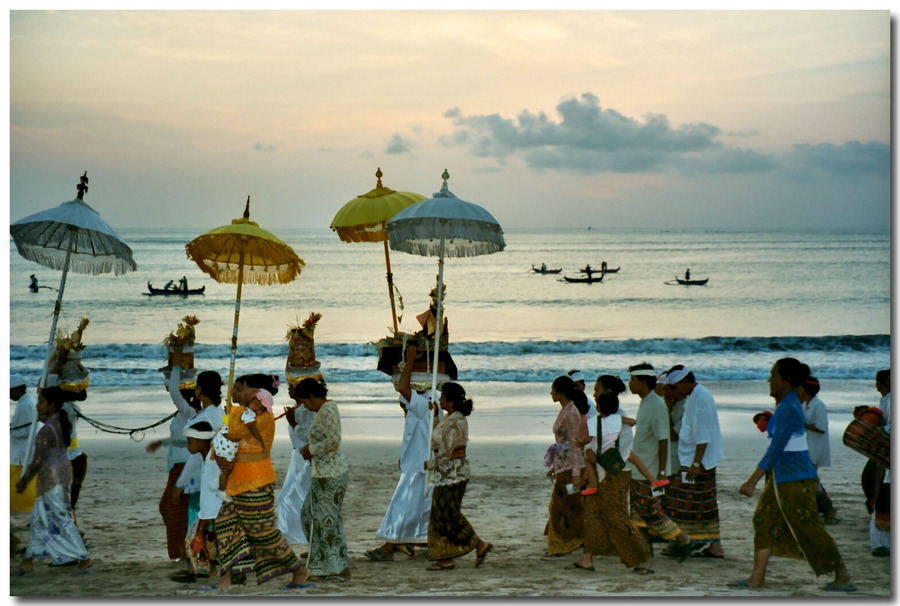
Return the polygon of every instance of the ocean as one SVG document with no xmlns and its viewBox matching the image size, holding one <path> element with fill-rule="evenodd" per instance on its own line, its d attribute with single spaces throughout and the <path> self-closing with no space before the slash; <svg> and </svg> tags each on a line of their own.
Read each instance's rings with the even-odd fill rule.
<svg viewBox="0 0 900 606">
<path fill-rule="evenodd" d="M 721 407 L 757 408 L 767 402 L 765 382 L 774 359 L 785 356 L 799 357 L 822 381 L 823 400 L 847 413 L 855 404 L 877 402 L 873 381 L 876 370 L 890 366 L 890 236 L 886 234 L 790 233 L 573 229 L 513 229 L 505 231 L 506 250 L 489 256 L 445 259 L 444 276 L 451 351 L 462 382 L 485 414 L 522 418 L 534 409 L 553 416 L 548 385 L 559 374 L 577 367 L 590 379 L 609 372 L 627 378 L 627 366 L 647 360 L 661 370 L 680 362 L 692 369 L 700 382 L 718 386 Z M 197 368 L 218 370 L 227 378 L 236 286 L 214 282 L 186 257 L 184 245 L 205 229 L 118 229 L 133 250 L 138 271 L 120 276 L 68 275 L 60 325 L 68 332 L 87 316 L 83 361 L 91 371 L 91 389 L 100 393 L 138 387 L 149 418 L 172 407 L 162 390 L 163 339 L 187 313 L 200 317 L 195 354 Z M 343 242 L 327 228 L 284 229 L 262 225 L 295 249 L 306 265 L 298 279 L 288 285 L 244 286 L 241 304 L 236 375 L 254 372 L 283 373 L 287 352 L 286 331 L 315 311 L 323 314 L 316 331 L 316 353 L 333 393 L 350 399 L 341 410 L 362 419 L 397 408 L 387 376 L 377 371 L 374 342 L 390 334 L 391 319 L 382 244 Z M 58 287 L 61 274 L 20 258 L 10 239 L 10 365 L 33 385 L 40 376 L 56 292 L 51 289 L 29 292 L 29 274 L 35 274 L 42 285 Z M 403 300 L 401 330 L 417 331 L 415 316 L 425 310 L 437 276 L 437 259 L 390 251 L 394 280 Z M 146 296 L 148 281 L 158 287 L 184 276 L 192 287 L 206 286 L 205 295 L 186 297 Z M 560 282 L 562 275 L 577 276 L 586 263 L 598 269 L 603 261 L 621 270 L 596 285 Z M 671 285 L 690 268 L 692 278 L 710 278 L 706 286 Z M 536 275 L 531 265 L 564 269 L 560 275 Z M 110 408 L 114 418 L 134 411 Z M 276 401 L 288 403 L 285 389 Z"/>
</svg>

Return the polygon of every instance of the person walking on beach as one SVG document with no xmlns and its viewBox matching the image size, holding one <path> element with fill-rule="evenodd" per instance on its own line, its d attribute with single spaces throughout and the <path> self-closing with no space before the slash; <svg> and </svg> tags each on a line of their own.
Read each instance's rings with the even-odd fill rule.
<svg viewBox="0 0 900 606">
<path fill-rule="evenodd" d="M 16 404 L 10 423 L 10 494 L 11 512 L 31 512 L 36 496 L 36 477 L 31 480 L 21 494 L 16 492 L 15 485 L 21 477 L 23 469 L 28 462 L 27 454 L 29 438 L 32 426 L 38 419 L 37 407 L 33 396 L 28 393 L 24 376 L 14 372 L 10 377 L 10 401 Z"/>
<path fill-rule="evenodd" d="M 765 587 L 765 574 L 770 555 L 806 560 L 817 576 L 830 572 L 835 574 L 833 581 L 826 584 L 825 590 L 847 592 L 856 590 L 833 539 L 826 531 L 822 520 L 817 513 L 815 494 L 816 473 L 809 456 L 805 429 L 806 421 L 796 391 L 797 387 L 809 376 L 809 368 L 794 358 L 782 358 L 774 363 L 768 380 L 770 393 L 776 404 L 776 408 L 766 427 L 769 444 L 763 457 L 750 477 L 738 490 L 742 494 L 751 498 L 759 480 L 765 476 L 765 485 L 758 501 L 753 519 L 754 537 L 754 556 L 753 569 L 749 577 L 729 583 L 729 587 L 760 588 Z"/>
<path fill-rule="evenodd" d="M 429 401 L 422 391 L 413 390 L 410 383 L 413 364 L 418 355 L 417 346 L 411 345 L 407 348 L 406 359 L 396 388 L 405 419 L 399 464 L 400 477 L 388 508 L 375 536 L 385 542 L 380 547 L 364 552 L 366 557 L 374 561 L 391 561 L 395 550 L 400 550 L 411 556 L 415 554 L 413 544 L 428 543 L 428 521 L 431 509 L 432 489 L 427 486 L 427 473 L 423 465 L 429 459 L 429 446 L 428 442 L 429 424 L 434 425 L 437 406 Z"/>
<path fill-rule="evenodd" d="M 863 469 L 861 481 L 866 499 L 866 506 L 870 516 L 869 527 L 871 554 L 876 557 L 890 557 L 890 485 L 891 481 L 890 470 L 883 467 L 871 459 L 868 459 Z M 891 423 L 890 369 L 883 369 L 876 372 L 875 383 L 876 389 L 882 397 L 878 407 L 882 412 L 884 419 L 883 431 L 889 435 Z"/>
<path fill-rule="evenodd" d="M 190 526 L 186 539 L 186 551 L 191 570 L 196 574 L 205 568 L 207 577 L 213 574 L 212 563 L 216 558 L 214 521 L 218 516 L 222 501 L 217 493 L 219 473 L 219 469 L 211 449 L 212 439 L 217 433 L 212 424 L 199 415 L 197 415 L 187 422 L 184 433 L 187 443 L 187 448 L 191 455 L 199 455 L 202 459 L 199 506 L 196 520 Z"/>
<path fill-rule="evenodd" d="M 595 384 L 594 395 L 599 415 L 597 432 L 598 438 L 598 456 L 605 473 L 596 492 L 583 498 L 583 530 L 584 548 L 581 557 L 565 568 L 572 570 L 594 571 L 593 558 L 598 555 L 617 555 L 622 563 L 639 575 L 653 574 L 651 553 L 628 511 L 628 497 L 631 473 L 624 461 L 632 462 L 644 476 L 653 481 L 653 473 L 632 450 L 633 434 L 630 426 L 624 423 L 620 413 L 618 397 L 610 392 L 603 392 L 599 381 Z M 617 470 L 609 466 L 610 456 L 621 465 Z M 598 461 L 589 451 L 587 465 L 594 465 Z"/>
<path fill-rule="evenodd" d="M 662 482 L 668 483 L 668 463 L 670 426 L 668 409 L 662 398 L 655 393 L 657 376 L 653 366 L 647 363 L 640 363 L 627 368 L 630 374 L 629 391 L 641 398 L 637 413 L 632 450 L 649 468 L 655 475 L 655 482 L 639 477 L 632 477 L 630 487 L 631 514 L 636 526 L 648 534 L 648 538 L 655 537 L 675 543 L 669 548 L 686 556 L 690 554 L 691 537 L 680 529 L 676 523 L 666 514 L 656 493 L 661 489 L 653 485 Z"/>
<path fill-rule="evenodd" d="M 563 555 L 572 552 L 582 544 L 582 505 L 580 495 L 582 474 L 584 466 L 584 456 L 581 443 L 586 435 L 583 418 L 573 402 L 574 383 L 569 376 L 563 375 L 553 381 L 550 392 L 552 401 L 561 406 L 553 426 L 555 442 L 548 450 L 545 462 L 550 469 L 546 474 L 553 479 L 553 488 L 549 505 L 549 519 L 546 530 L 547 540 L 547 557 Z"/>
<path fill-rule="evenodd" d="M 273 413 L 268 411 L 257 415 L 257 427 L 265 445 L 260 446 L 247 429 L 239 421 L 244 409 L 243 405 L 234 405 L 229 412 L 228 426 L 241 435 L 238 449 L 228 481 L 227 494 L 233 499 L 221 505 L 215 524 L 219 569 L 219 576 L 214 584 L 207 586 L 203 590 L 213 590 L 232 585 L 238 575 L 254 572 L 258 585 L 281 575 L 291 574 L 291 580 L 283 589 L 300 589 L 309 587 L 310 572 L 299 560 L 278 529 L 274 508 L 275 471 L 271 463 L 271 448 L 274 441 L 275 423 Z M 242 402 L 248 402 L 256 390 L 248 387 L 242 391 Z"/>
<path fill-rule="evenodd" d="M 473 410 L 472 400 L 467 398 L 464 388 L 459 383 L 447 382 L 441 389 L 440 406 L 446 414 L 434 430 L 430 443 L 435 458 L 424 461 L 424 468 L 431 471 L 431 483 L 434 487 L 428 525 L 427 549 L 428 557 L 433 563 L 426 569 L 432 571 L 450 570 L 455 568 L 455 559 L 475 550 L 476 554 L 475 567 L 479 567 L 493 548 L 492 544 L 479 538 L 471 524 L 462 513 L 461 506 L 470 475 L 470 470 L 466 452 L 468 440 L 468 427 L 467 418 Z"/>
<path fill-rule="evenodd" d="M 681 474 L 670 483 L 668 490 L 668 514 L 680 528 L 696 542 L 707 542 L 709 557 L 723 557 L 724 553 L 721 545 L 716 479 L 716 466 L 724 457 L 723 445 L 714 397 L 706 387 L 696 381 L 693 373 L 682 365 L 675 365 L 668 371 L 667 380 L 676 398 L 684 400 L 684 415 L 679 433 L 678 454 Z M 667 554 L 680 559 L 686 556 L 683 550 L 678 549 Z"/>
<path fill-rule="evenodd" d="M 311 463 L 311 482 L 310 491 L 303 505 L 301 516 L 303 530 L 309 541 L 309 554 L 308 565 L 312 575 L 328 579 L 345 581 L 351 578 L 343 522 L 343 502 L 349 482 L 349 467 L 340 449 L 341 439 L 341 420 L 337 405 L 327 398 L 328 391 L 324 382 L 313 378 L 305 378 L 295 387 L 297 396 L 306 408 L 316 414 L 309 428 L 309 442 L 301 450 L 301 455 Z"/>
<path fill-rule="evenodd" d="M 68 418 L 62 411 L 64 402 L 86 399 L 86 391 L 74 392 L 66 391 L 56 386 L 42 389 L 36 410 L 43 425 L 36 435 L 34 454 L 25 471 L 14 487 L 17 492 L 22 493 L 33 477 L 37 476 L 37 494 L 31 518 L 31 530 L 24 558 L 13 574 L 22 575 L 32 573 L 34 569 L 33 559 L 38 558 L 49 558 L 56 566 L 77 562 L 76 574 L 88 574 L 93 572 L 93 564 L 75 522 L 69 491 L 72 480 L 72 465 L 66 454 L 71 437 L 72 427 Z"/>
<path fill-rule="evenodd" d="M 277 508 L 278 527 L 289 544 L 307 545 L 309 541 L 303 530 L 301 511 L 309 493 L 311 482 L 311 463 L 300 454 L 309 441 L 309 429 L 315 417 L 315 413 L 306 408 L 297 395 L 296 386 L 288 381 L 288 395 L 295 403 L 294 407 L 285 408 L 285 417 L 288 423 L 290 440 L 292 445 L 292 455 L 278 499 Z"/>
<path fill-rule="evenodd" d="M 835 524 L 840 521 L 832 501 L 823 487 L 819 473 L 820 468 L 831 466 L 831 457 L 829 440 L 827 411 L 824 403 L 818 396 L 820 388 L 819 381 L 814 377 L 810 376 L 799 385 L 796 390 L 797 395 L 802 405 L 806 422 L 805 426 L 810 459 L 817 473 L 816 484 L 816 499 L 818 511 L 824 515 L 824 521 L 826 525 Z"/>
</svg>

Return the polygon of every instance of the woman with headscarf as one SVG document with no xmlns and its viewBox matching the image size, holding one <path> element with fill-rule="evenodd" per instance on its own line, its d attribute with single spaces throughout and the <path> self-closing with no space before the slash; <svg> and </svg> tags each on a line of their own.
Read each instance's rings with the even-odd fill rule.
<svg viewBox="0 0 900 606">
<path fill-rule="evenodd" d="M 434 571 L 455 569 L 454 559 L 475 550 L 476 554 L 475 566 L 479 567 L 493 548 L 492 544 L 480 539 L 460 509 L 470 473 L 466 450 L 468 439 L 467 417 L 471 414 L 473 406 L 472 399 L 467 399 L 464 388 L 457 383 L 447 382 L 441 389 L 440 405 L 446 414 L 433 431 L 431 441 L 434 458 L 425 461 L 424 468 L 432 471 L 431 480 L 433 487 L 432 500 L 428 524 L 427 554 L 429 560 L 435 562 L 426 569 Z"/>
<path fill-rule="evenodd" d="M 342 507 L 349 480 L 349 468 L 340 450 L 341 436 L 341 421 L 337 405 L 327 398 L 328 390 L 323 381 L 306 377 L 295 386 L 296 397 L 315 415 L 308 432 L 309 441 L 301 450 L 302 457 L 311 462 L 311 480 L 310 491 L 302 507 L 301 517 L 303 530 L 309 542 L 309 554 L 308 565 L 313 575 L 333 580 L 349 580 L 350 574 L 343 524 Z"/>
</svg>

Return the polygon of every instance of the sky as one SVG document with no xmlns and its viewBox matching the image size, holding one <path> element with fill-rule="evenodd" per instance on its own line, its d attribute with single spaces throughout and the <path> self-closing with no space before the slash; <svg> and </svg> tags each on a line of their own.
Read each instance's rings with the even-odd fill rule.
<svg viewBox="0 0 900 606">
<path fill-rule="evenodd" d="M 10 220 L 15 220 L 74 198 L 79 176 L 87 170 L 91 185 L 85 199 L 113 227 L 216 227 L 240 216 L 249 194 L 253 219 L 277 234 L 277 227 L 327 228 L 341 205 L 375 187 L 375 169 L 382 169 L 384 186 L 429 197 L 440 189 L 445 167 L 455 196 L 485 207 L 505 228 L 549 227 L 889 231 L 891 216 L 891 14 L 887 11 L 334 11 L 13 11 L 9 12 Z"/>
</svg>

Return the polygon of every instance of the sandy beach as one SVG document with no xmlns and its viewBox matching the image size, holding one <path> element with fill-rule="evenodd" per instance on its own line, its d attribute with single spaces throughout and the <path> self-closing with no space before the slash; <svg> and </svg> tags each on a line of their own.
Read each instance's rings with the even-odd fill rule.
<svg viewBox="0 0 900 606">
<path fill-rule="evenodd" d="M 493 440 L 487 437 L 476 410 L 470 422 L 473 427 L 469 453 L 473 473 L 462 508 L 480 536 L 496 545 L 482 568 L 474 568 L 474 554 L 460 559 L 454 572 L 427 572 L 425 557 L 400 555 L 394 562 L 370 563 L 362 553 L 381 544 L 374 536 L 396 485 L 401 422 L 395 418 L 396 434 L 390 439 L 364 439 L 367 418 L 350 416 L 344 423 L 344 452 L 351 466 L 351 481 L 343 509 L 352 578 L 349 582 L 317 582 L 314 588 L 294 594 L 298 597 L 407 597 L 600 596 L 618 598 L 639 596 L 806 597 L 836 595 L 822 589 L 831 576 L 816 578 L 804 561 L 775 558 L 770 562 L 766 590 L 751 591 L 726 588 L 727 582 L 750 574 L 753 546 L 752 515 L 762 483 L 751 500 L 736 491 L 756 465 L 766 441 L 748 425 L 722 422 L 726 455 L 718 470 L 721 531 L 726 557 L 722 560 L 693 558 L 681 563 L 658 555 L 654 562 L 655 575 L 638 577 L 613 557 L 595 558 L 597 572 L 573 571 L 563 569 L 578 553 L 552 562 L 539 559 L 547 546 L 543 534 L 551 485 L 544 476 L 543 457 L 550 436 L 545 440 Z M 168 579 L 179 567 L 166 557 L 164 529 L 156 506 L 165 483 L 165 457 L 144 453 L 145 442 L 97 432 L 83 423 L 79 425 L 79 440 L 89 456 L 89 469 L 77 511 L 79 524 L 86 535 L 97 573 L 89 576 L 73 576 L 71 568 L 51 568 L 39 561 L 34 574 L 9 580 L 12 596 L 45 596 L 162 597 L 182 599 L 203 595 L 252 596 L 285 596 L 280 578 L 257 587 L 251 575 L 248 585 L 201 593 L 201 583 L 179 584 Z M 852 597 L 891 597 L 891 559 L 870 556 L 867 518 L 858 479 L 865 459 L 843 446 L 840 439 L 846 421 L 831 421 L 832 467 L 824 470 L 821 477 L 843 521 L 829 527 L 859 589 Z M 290 456 L 290 444 L 281 432 L 272 453 L 279 487 Z M 13 534 L 26 541 L 28 514 L 16 514 L 11 523 Z M 553 410 L 549 406 L 539 422 L 552 422 Z M 91 395 L 112 402 L 113 393 Z M 501 418 L 489 422 L 502 430 Z M 167 434 L 159 429 L 147 439 Z M 298 554 L 306 549 L 295 545 Z"/>
</svg>

